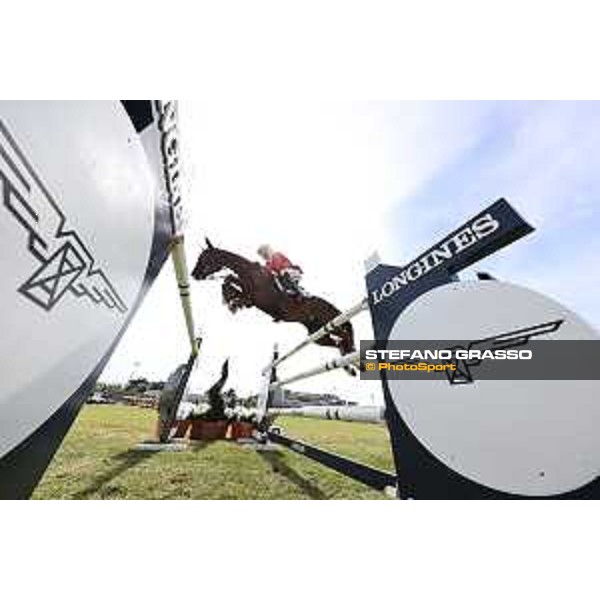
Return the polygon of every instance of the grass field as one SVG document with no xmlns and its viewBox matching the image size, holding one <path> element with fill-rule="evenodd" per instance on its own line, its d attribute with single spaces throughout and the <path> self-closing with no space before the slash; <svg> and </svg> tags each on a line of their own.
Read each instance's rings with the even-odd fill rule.
<svg viewBox="0 0 600 600">
<path fill-rule="evenodd" d="M 133 407 L 101 405 L 84 407 L 33 496 L 38 499 L 384 499 L 383 495 L 283 448 L 263 454 L 233 442 L 220 441 L 191 447 L 183 452 L 142 452 L 133 450 L 137 443 L 151 438 L 156 416 L 155 411 Z M 287 434 L 383 469 L 393 470 L 387 431 L 383 426 L 359 423 L 336 422 L 294 417 L 278 419 Z"/>
</svg>

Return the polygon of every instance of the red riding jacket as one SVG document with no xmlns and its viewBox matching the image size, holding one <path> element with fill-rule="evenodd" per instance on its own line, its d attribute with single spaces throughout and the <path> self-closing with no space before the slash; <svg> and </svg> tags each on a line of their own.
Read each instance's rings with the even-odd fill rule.
<svg viewBox="0 0 600 600">
<path fill-rule="evenodd" d="M 279 252 L 276 252 L 265 264 L 266 268 L 272 272 L 272 273 L 279 274 L 284 270 L 290 268 L 296 268 L 302 270 L 292 263 L 286 256 Z"/>
</svg>

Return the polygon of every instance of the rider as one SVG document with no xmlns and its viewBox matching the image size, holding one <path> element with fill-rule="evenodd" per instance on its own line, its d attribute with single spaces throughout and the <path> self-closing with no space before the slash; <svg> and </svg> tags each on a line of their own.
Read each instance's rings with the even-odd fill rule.
<svg viewBox="0 0 600 600">
<path fill-rule="evenodd" d="M 301 295 L 302 291 L 299 285 L 302 274 L 302 269 L 298 266 L 294 265 L 283 253 L 274 251 L 268 244 L 263 244 L 258 248 L 257 252 L 265 261 L 265 266 L 273 275 L 276 281 L 285 292 L 290 295 L 295 296 Z"/>
</svg>

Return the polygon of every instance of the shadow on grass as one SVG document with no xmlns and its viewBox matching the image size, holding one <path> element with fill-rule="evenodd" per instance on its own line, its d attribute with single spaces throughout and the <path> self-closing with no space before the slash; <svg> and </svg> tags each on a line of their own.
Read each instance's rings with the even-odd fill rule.
<svg viewBox="0 0 600 600">
<path fill-rule="evenodd" d="M 283 453 L 276 451 L 271 451 L 267 452 L 257 452 L 257 455 L 270 465 L 274 473 L 279 474 L 288 479 L 291 483 L 295 485 L 305 493 L 312 499 L 327 499 L 326 495 L 319 487 L 300 475 L 299 473 L 286 464 L 283 458 Z"/>
<path fill-rule="evenodd" d="M 110 457 L 110 461 L 116 461 L 119 463 L 108 471 L 99 475 L 84 489 L 74 494 L 72 498 L 79 499 L 87 499 L 105 488 L 108 497 L 115 491 L 120 491 L 120 486 L 107 486 L 111 481 L 128 470 L 135 467 L 156 454 L 156 452 L 139 450 L 128 450 L 119 454 Z"/>
<path fill-rule="evenodd" d="M 215 443 L 216 440 L 201 440 L 203 441 L 197 440 L 193 440 L 195 441 L 189 443 L 188 448 L 192 452 L 196 453 L 205 449 L 209 446 Z"/>
</svg>

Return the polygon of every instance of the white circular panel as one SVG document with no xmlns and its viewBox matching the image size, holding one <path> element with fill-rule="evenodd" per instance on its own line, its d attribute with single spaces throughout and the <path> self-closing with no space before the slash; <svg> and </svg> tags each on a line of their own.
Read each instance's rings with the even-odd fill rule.
<svg viewBox="0 0 600 600">
<path fill-rule="evenodd" d="M 397 409 L 418 440 L 439 460 L 453 470 L 478 483 L 505 492 L 526 495 L 553 495 L 579 488 L 600 475 L 600 381 L 508 381 L 476 380 L 472 384 L 452 385 L 442 379 L 429 381 L 388 380 L 388 385 Z M 461 339 L 476 340 L 558 319 L 566 320 L 557 332 L 536 339 L 570 340 L 598 339 L 595 331 L 572 312 L 545 296 L 522 287 L 494 281 L 457 282 L 437 288 L 420 297 L 399 316 L 390 335 L 390 340 L 418 340 L 423 339 L 452 340 Z"/>
<path fill-rule="evenodd" d="M 0 457 L 42 424 L 81 385 L 108 350 L 125 321 L 142 286 L 153 238 L 156 185 L 138 136 L 118 102 L 0 102 L 0 184 L 4 201 L 0 203 L 0 307 L 3 325 L 0 346 L 2 384 L 0 388 Z"/>
</svg>

